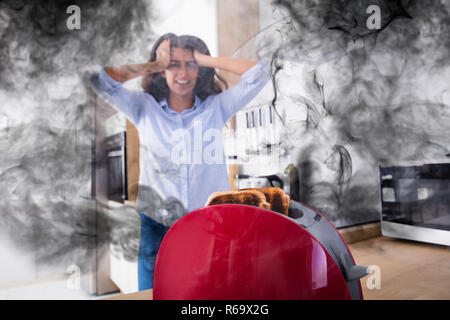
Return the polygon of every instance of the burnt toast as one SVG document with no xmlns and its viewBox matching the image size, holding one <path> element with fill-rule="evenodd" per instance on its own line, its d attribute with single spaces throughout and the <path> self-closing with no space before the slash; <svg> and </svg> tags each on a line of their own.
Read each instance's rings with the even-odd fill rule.
<svg viewBox="0 0 450 320">
<path fill-rule="evenodd" d="M 289 202 L 290 204 L 290 198 L 282 189 L 274 187 L 265 187 L 263 188 L 245 188 L 239 190 L 256 190 L 261 192 L 265 195 L 266 199 L 271 205 L 271 210 L 288 216 Z"/>
<path fill-rule="evenodd" d="M 209 197 L 205 205 L 206 206 L 226 203 L 237 204 L 244 204 L 251 205 L 259 207 L 266 209 L 271 210 L 271 206 L 269 202 L 267 202 L 264 193 L 256 190 L 246 190 L 242 191 L 221 191 L 212 193 Z"/>
<path fill-rule="evenodd" d="M 289 195 L 286 195 L 282 189 L 273 187 L 267 187 L 263 188 L 246 188 L 235 191 L 221 191 L 212 193 L 209 197 L 204 207 L 211 205 L 227 203 L 252 205 L 277 212 L 288 216 L 289 203 L 290 199 Z"/>
</svg>

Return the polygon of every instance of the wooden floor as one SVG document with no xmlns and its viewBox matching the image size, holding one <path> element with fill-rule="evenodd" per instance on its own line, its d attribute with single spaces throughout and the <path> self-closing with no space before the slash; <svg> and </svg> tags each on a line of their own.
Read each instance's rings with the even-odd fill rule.
<svg viewBox="0 0 450 320">
<path fill-rule="evenodd" d="M 147 289 L 149 290 L 145 290 L 132 293 L 125 294 L 121 293 L 121 294 L 103 299 L 104 300 L 152 300 L 153 296 L 152 289 Z"/>
<path fill-rule="evenodd" d="M 363 290 L 364 299 L 368 300 L 379 299 L 395 300 L 426 299 L 450 300 L 450 247 L 385 237 L 377 237 L 371 239 L 358 242 L 348 245 L 357 264 L 365 266 L 375 265 L 379 266 L 381 278 L 380 289 L 368 289 L 367 281 L 371 275 L 362 278 L 361 283 Z"/>
</svg>

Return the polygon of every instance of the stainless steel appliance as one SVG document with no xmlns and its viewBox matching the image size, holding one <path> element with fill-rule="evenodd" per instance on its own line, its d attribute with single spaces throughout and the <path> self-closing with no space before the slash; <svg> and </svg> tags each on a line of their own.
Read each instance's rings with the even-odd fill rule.
<svg viewBox="0 0 450 320">
<path fill-rule="evenodd" d="M 381 204 L 382 209 L 381 226 L 383 235 L 446 245 L 450 245 L 450 163 L 433 163 L 425 164 L 398 166 L 380 166 Z"/>
<path fill-rule="evenodd" d="M 298 171 L 291 163 L 282 173 L 276 173 L 268 175 L 255 176 L 244 174 L 235 174 L 235 186 L 237 189 L 250 188 L 277 187 L 282 189 L 285 193 L 289 195 L 291 200 L 300 201 L 300 187 Z"/>
</svg>

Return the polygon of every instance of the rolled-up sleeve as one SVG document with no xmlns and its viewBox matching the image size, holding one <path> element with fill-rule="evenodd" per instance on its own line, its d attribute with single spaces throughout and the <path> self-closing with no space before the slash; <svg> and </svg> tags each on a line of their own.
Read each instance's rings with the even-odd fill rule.
<svg viewBox="0 0 450 320">
<path fill-rule="evenodd" d="M 103 67 L 99 72 L 94 73 L 90 78 L 91 84 L 94 90 L 100 97 L 117 110 L 121 112 L 136 126 L 139 121 L 141 114 L 143 97 L 144 93 L 137 91 L 127 89 L 123 87 L 123 83 L 112 79 L 105 71 Z"/>
<path fill-rule="evenodd" d="M 239 83 L 217 95 L 219 102 L 220 108 L 224 123 L 255 98 L 258 94 L 265 86 L 271 78 L 271 70 L 269 65 L 261 59 L 258 63 L 241 75 L 241 79 Z"/>
</svg>

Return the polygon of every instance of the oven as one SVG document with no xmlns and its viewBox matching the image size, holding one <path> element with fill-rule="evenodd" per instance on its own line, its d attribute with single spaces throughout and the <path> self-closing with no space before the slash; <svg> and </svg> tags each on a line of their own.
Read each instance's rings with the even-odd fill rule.
<svg viewBox="0 0 450 320">
<path fill-rule="evenodd" d="M 122 203 L 128 199 L 127 194 L 127 185 L 126 162 L 126 132 L 124 131 L 105 138 L 105 147 L 107 170 L 107 189 L 108 199 Z"/>
</svg>

